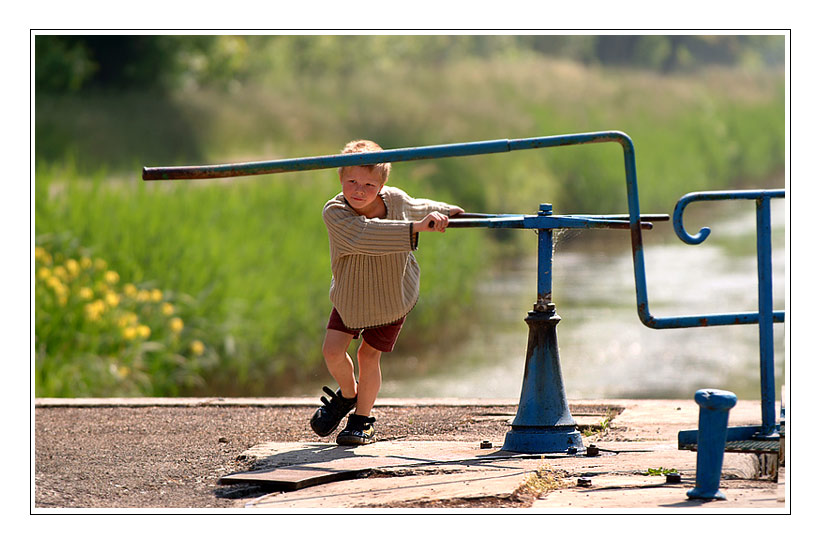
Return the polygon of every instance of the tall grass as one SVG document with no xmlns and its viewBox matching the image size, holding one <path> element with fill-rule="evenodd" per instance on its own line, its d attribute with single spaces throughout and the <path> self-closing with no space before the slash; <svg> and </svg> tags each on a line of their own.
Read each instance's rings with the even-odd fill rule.
<svg viewBox="0 0 820 543">
<path fill-rule="evenodd" d="M 170 182 L 153 184 L 89 182 L 74 175 L 38 177 L 36 215 L 39 246 L 64 258 L 105 257 L 108 265 L 123 281 L 143 290 L 157 289 L 191 298 L 187 320 L 198 317 L 208 323 L 202 341 L 221 363 L 202 368 L 200 381 L 157 383 L 124 390 L 130 392 L 166 394 L 178 391 L 228 394 L 281 392 L 288 381 L 316 373 L 322 364 L 321 338 L 330 308 L 327 296 L 330 280 L 327 235 L 320 215 L 324 202 L 335 194 L 338 181 L 323 176 L 286 176 L 276 182 L 266 179 L 192 186 Z M 409 341 L 430 335 L 441 316 L 452 316 L 451 308 L 469 302 L 474 281 L 480 267 L 480 253 L 476 236 L 434 240 L 429 234 L 422 241 L 419 259 L 425 261 L 423 297 L 406 332 Z M 43 345 L 63 340 L 44 327 L 37 335 Z M 51 314 L 58 307 L 38 305 L 40 315 Z M 44 351 L 37 361 L 47 365 L 50 352 Z M 58 243 L 50 232 L 60 232 L 63 240 Z M 45 387 L 43 391 L 66 392 Z"/>
<path fill-rule="evenodd" d="M 176 343 L 172 333 L 135 339 L 129 348 L 141 358 L 113 348 L 100 358 L 100 349 L 56 334 L 57 329 L 83 335 L 96 328 L 69 317 L 65 306 L 84 318 L 78 286 L 62 305 L 46 282 L 37 289 L 37 395 L 154 394 L 262 394 L 286 392 L 293 381 L 325 375 L 319 347 L 330 306 L 327 295 L 330 279 L 327 236 L 320 214 L 323 203 L 340 190 L 333 170 L 221 181 L 177 181 L 145 183 L 138 179 L 140 166 L 241 161 L 335 153 L 348 140 L 366 136 L 387 148 L 616 129 L 625 131 L 635 140 L 642 210 L 669 213 L 680 195 L 692 190 L 724 188 L 747 178 L 762 179 L 782 169 L 784 161 L 784 107 L 782 74 L 750 74 L 734 71 L 705 72 L 684 78 L 591 69 L 567 62 L 525 58 L 514 61 L 467 60 L 425 71 L 394 64 L 356 72 L 341 78 L 294 79 L 266 87 L 247 87 L 231 93 L 197 90 L 170 96 L 118 95 L 36 98 L 35 226 L 38 246 L 61 259 L 102 258 L 122 284 L 177 300 L 188 343 Z M 626 212 L 621 148 L 608 144 L 396 164 L 390 182 L 416 195 L 452 202 L 474 212 L 534 212 L 540 202 L 553 202 L 556 212 Z M 514 257 L 532 249 L 521 236 L 463 230 L 423 236 L 417 257 L 422 265 L 422 296 L 402 334 L 401 349 L 445 342 L 465 332 L 476 282 L 499 254 Z M 190 355 L 190 341 L 201 341 L 205 358 Z M 112 308 L 109 335 L 123 339 Z"/>
</svg>

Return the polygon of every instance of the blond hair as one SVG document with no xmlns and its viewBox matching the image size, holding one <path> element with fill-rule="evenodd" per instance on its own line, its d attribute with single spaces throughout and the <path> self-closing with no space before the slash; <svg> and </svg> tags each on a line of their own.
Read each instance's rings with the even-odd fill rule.
<svg viewBox="0 0 820 543">
<path fill-rule="evenodd" d="M 341 154 L 360 153 L 375 152 L 385 150 L 375 142 L 368 140 L 353 140 L 345 145 L 341 151 Z M 362 165 L 362 167 L 376 171 L 383 183 L 386 183 L 390 173 L 391 167 L 391 163 L 378 163 L 380 164 Z M 342 176 L 345 168 L 344 166 L 339 169 L 339 175 Z"/>
</svg>

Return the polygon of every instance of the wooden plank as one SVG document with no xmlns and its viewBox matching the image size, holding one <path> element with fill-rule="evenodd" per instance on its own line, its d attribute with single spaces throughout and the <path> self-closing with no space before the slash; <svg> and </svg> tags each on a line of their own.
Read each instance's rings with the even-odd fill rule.
<svg viewBox="0 0 820 543">
<path fill-rule="evenodd" d="M 303 466 L 291 468 L 276 468 L 272 470 L 265 470 L 237 473 L 224 476 L 219 479 L 219 484 L 255 484 L 266 487 L 288 491 L 297 490 L 311 486 L 355 478 L 361 473 L 369 471 L 369 468 L 343 470 L 314 469 L 307 469 Z"/>
<path fill-rule="evenodd" d="M 250 483 L 278 487 L 287 490 L 294 490 L 324 483 L 355 478 L 360 474 L 375 469 L 390 467 L 414 465 L 431 461 L 427 459 L 415 459 L 403 457 L 359 456 L 353 456 L 323 462 L 277 467 L 265 470 L 257 470 L 226 475 L 219 479 L 220 484 Z"/>
<path fill-rule="evenodd" d="M 384 442 L 360 447 L 339 447 L 326 444 L 274 443 L 258 445 L 245 453 L 246 457 L 256 457 L 272 468 L 230 474 L 219 478 L 219 484 L 257 484 L 289 491 L 340 480 L 352 479 L 370 470 L 390 467 L 411 466 L 433 462 L 471 458 L 477 444 L 452 444 L 442 449 L 437 447 L 429 448 L 426 442 Z"/>
</svg>

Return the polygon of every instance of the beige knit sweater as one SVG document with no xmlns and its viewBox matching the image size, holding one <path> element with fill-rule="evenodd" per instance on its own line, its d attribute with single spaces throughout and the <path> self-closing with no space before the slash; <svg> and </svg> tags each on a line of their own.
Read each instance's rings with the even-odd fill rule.
<svg viewBox="0 0 820 543">
<path fill-rule="evenodd" d="M 375 327 L 395 322 L 407 315 L 417 302 L 419 294 L 420 270 L 417 262 L 411 252 L 417 248 L 418 234 L 412 235 L 412 222 L 422 219 L 431 212 L 436 211 L 449 215 L 451 206 L 445 203 L 412 198 L 398 188 L 385 186 L 380 193 L 387 210 L 386 217 L 370 219 L 357 213 L 346 201 L 341 193 L 326 203 L 322 214 L 328 231 L 332 274 L 330 299 L 348 328 L 357 329 Z"/>
</svg>

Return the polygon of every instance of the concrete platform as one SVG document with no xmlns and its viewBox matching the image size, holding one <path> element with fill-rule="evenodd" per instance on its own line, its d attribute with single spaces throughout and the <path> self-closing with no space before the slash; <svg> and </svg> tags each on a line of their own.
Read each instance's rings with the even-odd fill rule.
<svg viewBox="0 0 820 543">
<path fill-rule="evenodd" d="M 600 449 L 599 455 L 569 454 L 526 455 L 500 451 L 501 442 L 483 449 L 479 442 L 417 441 L 400 438 L 359 447 L 339 447 L 326 443 L 261 443 L 242 453 L 255 462 L 254 471 L 227 475 L 219 481 L 224 484 L 257 484 L 271 491 L 244 503 L 246 508 L 324 508 L 527 507 L 544 512 L 572 509 L 619 509 L 681 512 L 754 509 L 758 512 L 789 513 L 788 473 L 784 467 L 779 468 L 776 481 L 767 476 L 757 455 L 725 453 L 721 489 L 728 499 L 716 501 L 689 500 L 685 493 L 696 485 L 696 452 L 677 449 L 677 431 L 696 427 L 697 409 L 693 402 L 661 400 L 608 400 L 608 404 L 623 410 L 608 422 L 609 432 L 583 438 L 586 447 L 593 443 Z M 759 424 L 759 402 L 740 402 L 730 415 L 730 425 Z M 681 477 L 680 482 L 667 482 L 666 476 L 649 474 L 658 469 L 675 469 Z"/>
</svg>

